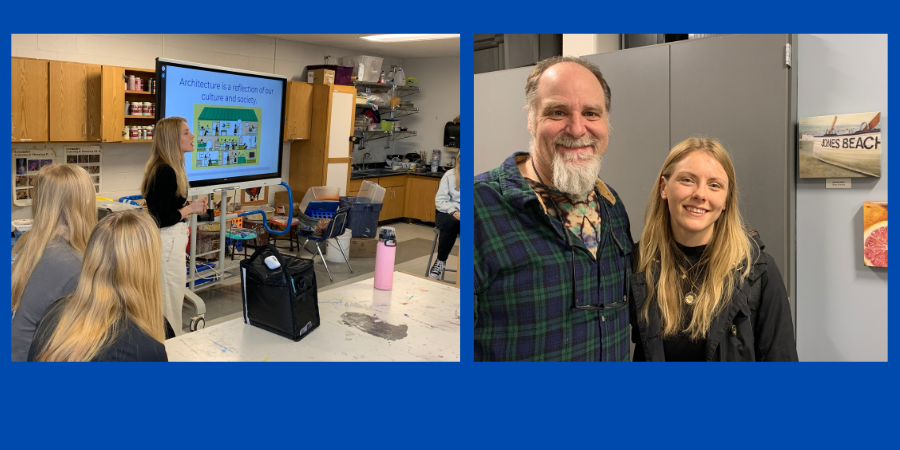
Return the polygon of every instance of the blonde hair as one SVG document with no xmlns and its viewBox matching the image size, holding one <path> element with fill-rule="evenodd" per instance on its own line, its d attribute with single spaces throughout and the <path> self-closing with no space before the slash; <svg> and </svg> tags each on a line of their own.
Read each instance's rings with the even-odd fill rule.
<svg viewBox="0 0 900 450">
<path fill-rule="evenodd" d="M 146 199 L 153 185 L 159 166 L 168 165 L 173 169 L 176 175 L 177 185 L 176 194 L 187 199 L 189 184 L 184 166 L 185 158 L 180 144 L 181 134 L 180 128 L 182 123 L 188 124 L 185 118 L 178 117 L 168 117 L 159 121 L 155 126 L 150 158 L 145 167 L 141 189 L 142 194 Z"/>
<path fill-rule="evenodd" d="M 84 254 L 91 231 L 97 222 L 96 197 L 91 178 L 85 169 L 76 165 L 62 164 L 46 165 L 35 177 L 31 212 L 34 223 L 32 229 L 21 236 L 11 251 L 18 256 L 12 265 L 11 288 L 11 311 L 18 310 L 25 289 L 48 244 L 57 236 L 62 237 L 78 254 Z"/>
<path fill-rule="evenodd" d="M 683 287 L 679 269 L 683 254 L 676 245 L 672 231 L 668 202 L 661 198 L 662 178 L 668 180 L 677 164 L 693 151 L 704 151 L 717 160 L 726 172 L 728 181 L 725 209 L 715 223 L 713 234 L 698 264 L 706 266 L 705 275 L 701 282 L 698 295 L 694 302 L 691 320 L 686 330 L 692 339 L 698 339 L 707 335 L 713 320 L 726 306 L 739 280 L 746 278 L 750 271 L 751 241 L 745 229 L 738 205 L 738 192 L 734 168 L 728 153 L 717 139 L 703 137 L 691 137 L 676 145 L 670 152 L 654 183 L 645 212 L 644 227 L 640 241 L 640 256 L 637 272 L 645 272 L 650 289 L 648 298 L 641 311 L 641 319 L 648 321 L 651 299 L 655 298 L 660 312 L 660 324 L 662 336 L 671 336 L 679 332 L 682 319 L 688 308 L 682 301 Z M 659 262 L 659 274 L 651 270 L 655 262 Z M 734 271 L 739 270 L 736 278 Z"/>
<path fill-rule="evenodd" d="M 457 190 L 459 190 L 461 185 L 460 172 L 460 164 L 461 152 L 460 152 L 457 157 L 456 163 L 454 168 L 456 179 L 456 186 Z"/>
<path fill-rule="evenodd" d="M 43 348 L 39 349 L 35 361 L 90 361 L 123 330 L 125 317 L 129 318 L 142 330 L 159 342 L 164 342 L 165 336 L 161 294 L 161 239 L 155 222 L 148 213 L 137 211 L 125 211 L 108 215 L 97 225 L 89 240 L 77 288 L 60 307 L 59 321 L 54 329 L 37 330 L 41 333 L 50 333 Z"/>
</svg>

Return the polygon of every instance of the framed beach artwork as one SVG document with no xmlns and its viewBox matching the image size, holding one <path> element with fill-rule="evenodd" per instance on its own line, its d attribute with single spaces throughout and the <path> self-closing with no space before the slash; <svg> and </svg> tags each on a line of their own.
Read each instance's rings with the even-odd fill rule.
<svg viewBox="0 0 900 450">
<path fill-rule="evenodd" d="M 266 187 L 259 187 L 243 189 L 241 196 L 241 205 L 253 205 L 268 204 L 269 188 L 267 185 Z"/>
<path fill-rule="evenodd" d="M 887 245 L 888 233 L 887 225 L 888 215 L 888 202 L 864 202 L 864 265 L 872 267 L 887 267 L 888 261 Z"/>
<path fill-rule="evenodd" d="M 881 112 L 818 116 L 799 119 L 799 178 L 831 178 L 880 177 L 882 155 Z"/>
</svg>

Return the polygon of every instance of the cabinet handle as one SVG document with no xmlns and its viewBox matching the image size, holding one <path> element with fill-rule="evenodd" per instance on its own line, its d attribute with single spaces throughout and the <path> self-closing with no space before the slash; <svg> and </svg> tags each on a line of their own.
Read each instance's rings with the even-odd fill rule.
<svg viewBox="0 0 900 450">
<path fill-rule="evenodd" d="M 91 124 L 91 136 L 95 135 L 94 134 L 94 127 L 92 122 Z"/>
<path fill-rule="evenodd" d="M 83 124 L 83 135 L 86 135 L 87 134 L 86 130 L 87 130 L 86 124 Z"/>
</svg>

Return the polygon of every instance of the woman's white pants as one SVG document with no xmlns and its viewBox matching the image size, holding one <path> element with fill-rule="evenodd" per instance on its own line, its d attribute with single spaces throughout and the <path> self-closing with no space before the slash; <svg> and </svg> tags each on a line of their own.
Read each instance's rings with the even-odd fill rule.
<svg viewBox="0 0 900 450">
<path fill-rule="evenodd" d="M 179 222 L 174 225 L 160 229 L 162 248 L 162 263 L 161 268 L 163 313 L 177 336 L 184 334 L 182 330 L 182 312 L 187 274 L 185 258 L 185 251 L 188 240 L 188 225 L 184 222 Z"/>
</svg>

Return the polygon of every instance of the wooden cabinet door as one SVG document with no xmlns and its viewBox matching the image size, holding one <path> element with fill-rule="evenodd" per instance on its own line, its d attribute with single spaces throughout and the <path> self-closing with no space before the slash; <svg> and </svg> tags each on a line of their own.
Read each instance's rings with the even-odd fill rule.
<svg viewBox="0 0 900 450">
<path fill-rule="evenodd" d="M 85 74 L 87 86 L 86 95 L 87 124 L 86 129 L 88 141 L 101 141 L 102 124 L 101 101 L 101 88 L 102 66 L 90 64 L 85 66 Z"/>
<path fill-rule="evenodd" d="M 424 220 L 425 212 L 423 205 L 427 203 L 430 192 L 428 191 L 427 180 L 417 177 L 410 177 L 408 182 L 409 190 L 406 201 L 406 217 L 415 219 Z"/>
<path fill-rule="evenodd" d="M 125 69 L 121 67 L 103 65 L 101 71 L 101 109 L 100 134 L 103 142 L 119 142 L 123 141 L 124 123 L 125 88 L 123 82 Z"/>
<path fill-rule="evenodd" d="M 57 61 L 49 61 L 49 113 L 50 141 L 85 141 L 87 137 L 87 106 L 88 84 L 86 64 Z"/>
<path fill-rule="evenodd" d="M 286 108 L 284 130 L 285 140 L 310 139 L 310 127 L 312 112 L 312 85 L 304 82 L 289 81 L 286 102 Z"/>
<path fill-rule="evenodd" d="M 405 217 L 406 215 L 405 209 L 406 197 L 406 190 L 408 189 L 404 186 L 390 188 L 393 193 L 392 204 L 392 214 L 394 218 Z"/>
<path fill-rule="evenodd" d="M 440 182 L 437 180 L 410 176 L 408 184 L 409 189 L 407 193 L 406 208 L 406 217 L 431 222 L 435 222 L 435 196 Z"/>
<path fill-rule="evenodd" d="M 49 136 L 48 115 L 49 62 L 45 60 L 11 58 L 11 87 L 12 125 L 12 142 L 47 141 Z"/>
<path fill-rule="evenodd" d="M 383 206 L 379 217 L 379 221 L 395 219 L 399 217 L 396 212 L 395 188 L 391 187 L 387 187 L 385 193 L 383 201 Z"/>
</svg>

